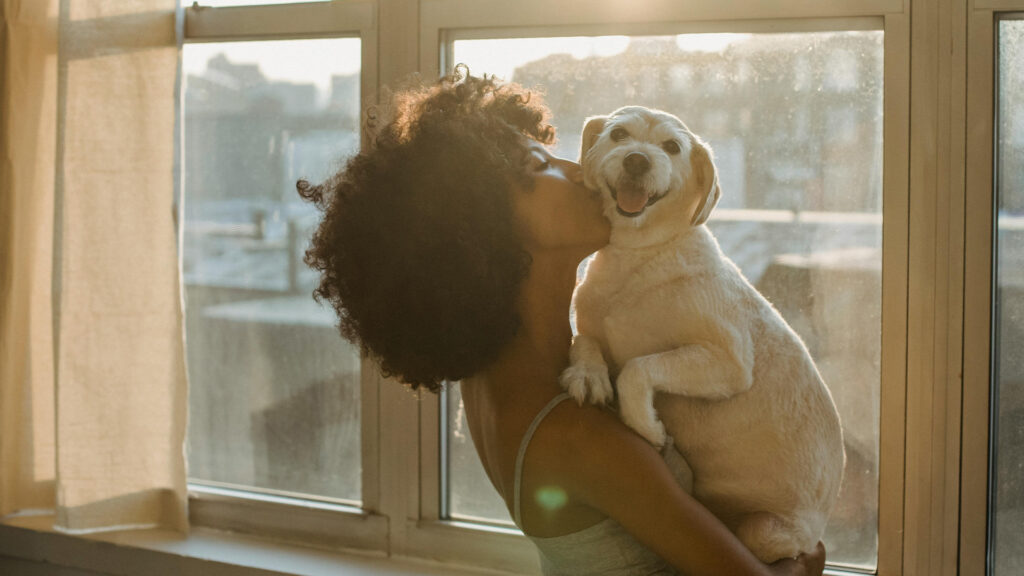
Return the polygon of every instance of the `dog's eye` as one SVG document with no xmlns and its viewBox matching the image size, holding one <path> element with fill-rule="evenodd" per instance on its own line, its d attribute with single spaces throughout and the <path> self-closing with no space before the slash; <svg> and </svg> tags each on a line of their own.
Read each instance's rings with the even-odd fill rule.
<svg viewBox="0 0 1024 576">
<path fill-rule="evenodd" d="M 663 149 L 668 153 L 672 155 L 679 154 L 681 150 L 679 145 L 676 141 L 672 140 L 666 140 L 662 145 Z"/>
<path fill-rule="evenodd" d="M 629 136 L 629 134 L 624 128 L 618 127 L 613 130 L 610 134 L 611 139 L 617 142 L 623 140 Z"/>
</svg>

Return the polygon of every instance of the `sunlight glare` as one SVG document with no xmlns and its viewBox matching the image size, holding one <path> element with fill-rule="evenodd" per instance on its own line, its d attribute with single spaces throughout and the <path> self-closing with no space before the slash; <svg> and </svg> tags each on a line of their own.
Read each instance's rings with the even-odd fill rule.
<svg viewBox="0 0 1024 576">
<path fill-rule="evenodd" d="M 577 60 L 593 57 L 609 57 L 623 52 L 629 47 L 630 39 L 626 36 L 600 36 L 591 37 L 515 38 L 511 39 L 459 40 L 455 41 L 456 64 L 466 64 L 473 75 L 492 74 L 504 80 L 513 81 L 515 69 L 528 63 L 540 60 L 551 55 L 567 54 Z"/>
<path fill-rule="evenodd" d="M 257 64 L 261 73 L 270 81 L 287 82 L 298 84 L 315 84 L 320 94 L 325 94 L 329 89 L 332 76 L 360 73 L 361 63 L 361 40 L 357 38 L 331 38 L 324 39 L 203 43 L 186 44 L 182 61 L 183 74 L 204 75 L 209 59 L 221 53 L 233 64 Z"/>
</svg>

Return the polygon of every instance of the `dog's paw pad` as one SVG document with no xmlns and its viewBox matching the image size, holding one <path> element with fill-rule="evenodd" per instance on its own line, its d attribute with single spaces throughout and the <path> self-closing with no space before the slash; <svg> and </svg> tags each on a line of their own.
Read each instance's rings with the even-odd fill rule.
<svg viewBox="0 0 1024 576">
<path fill-rule="evenodd" d="M 578 404 L 582 405 L 586 397 L 586 382 L 579 365 L 571 365 L 563 371 L 560 377 L 560 382 L 563 388 Z"/>
<path fill-rule="evenodd" d="M 596 404 L 602 405 L 610 403 L 614 397 L 614 391 L 606 367 L 603 367 L 599 370 L 595 370 L 590 374 L 589 381 L 591 382 L 590 391 L 592 401 Z"/>
<path fill-rule="evenodd" d="M 612 399 L 613 393 L 606 366 L 579 363 L 570 366 L 564 370 L 560 378 L 560 382 L 563 387 L 578 404 L 582 405 L 588 397 L 595 403 L 602 404 Z"/>
</svg>

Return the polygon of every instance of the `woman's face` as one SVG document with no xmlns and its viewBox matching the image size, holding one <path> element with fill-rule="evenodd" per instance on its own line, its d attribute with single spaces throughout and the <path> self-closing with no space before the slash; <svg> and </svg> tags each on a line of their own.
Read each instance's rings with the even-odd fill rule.
<svg viewBox="0 0 1024 576">
<path fill-rule="evenodd" d="M 579 250 L 579 259 L 607 245 L 610 234 L 610 224 L 603 214 L 603 209 L 599 193 L 584 188 L 581 167 L 577 163 L 553 156 L 543 145 L 530 141 L 528 169 L 533 172 L 534 189 L 513 189 L 514 207 L 523 232 L 523 238 L 528 250 L 532 253 L 538 250 Z"/>
</svg>

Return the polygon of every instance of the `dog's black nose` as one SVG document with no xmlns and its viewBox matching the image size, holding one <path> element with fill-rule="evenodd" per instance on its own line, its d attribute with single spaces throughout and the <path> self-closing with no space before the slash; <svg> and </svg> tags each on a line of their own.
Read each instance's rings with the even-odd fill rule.
<svg viewBox="0 0 1024 576">
<path fill-rule="evenodd" d="M 640 176 L 646 173 L 650 168 L 650 162 L 647 156 L 639 152 L 632 152 L 625 157 L 623 161 L 624 168 L 629 175 L 634 176 Z"/>
</svg>

